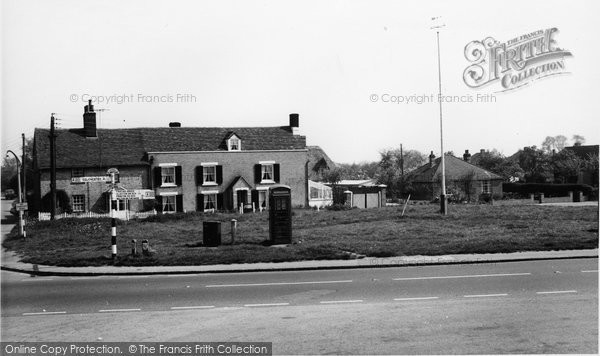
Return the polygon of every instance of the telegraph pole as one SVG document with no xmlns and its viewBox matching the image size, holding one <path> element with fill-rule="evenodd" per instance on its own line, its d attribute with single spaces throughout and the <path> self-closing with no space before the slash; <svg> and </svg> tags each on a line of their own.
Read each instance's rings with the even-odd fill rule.
<svg viewBox="0 0 600 356">
<path fill-rule="evenodd" d="M 440 207 L 440 211 L 442 215 L 447 215 L 447 209 L 445 169 L 445 158 L 443 142 L 443 132 L 442 109 L 442 97 L 441 74 L 441 62 L 440 51 L 439 28 L 446 26 L 443 24 L 436 26 L 434 26 L 430 29 L 436 29 L 437 43 L 438 67 L 438 77 L 439 93 L 438 97 L 439 105 L 440 129 L 441 162 L 441 184 Z M 436 20 L 441 17 L 435 17 L 431 20 Z"/>
<path fill-rule="evenodd" d="M 55 127 L 55 123 L 54 112 L 51 115 L 50 136 L 49 134 L 50 142 L 50 157 L 51 175 L 50 179 L 51 197 L 51 220 L 55 220 L 56 210 L 56 149 L 55 145 L 56 141 Z"/>
</svg>

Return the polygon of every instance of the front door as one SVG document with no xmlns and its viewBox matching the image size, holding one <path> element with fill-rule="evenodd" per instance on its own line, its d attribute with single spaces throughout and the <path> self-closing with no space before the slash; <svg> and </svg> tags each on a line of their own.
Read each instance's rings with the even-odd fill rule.
<svg viewBox="0 0 600 356">
<path fill-rule="evenodd" d="M 248 204 L 248 191 L 246 190 L 238 190 L 237 193 L 237 207 L 239 208 L 240 204 L 244 206 Z"/>
</svg>

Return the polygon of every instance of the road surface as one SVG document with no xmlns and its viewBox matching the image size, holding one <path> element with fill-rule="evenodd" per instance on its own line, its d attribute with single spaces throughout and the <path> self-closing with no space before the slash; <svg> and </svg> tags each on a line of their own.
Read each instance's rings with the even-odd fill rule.
<svg viewBox="0 0 600 356">
<path fill-rule="evenodd" d="M 2 340 L 23 341 L 273 341 L 275 353 L 303 354 L 342 353 L 381 354 L 413 353 L 598 353 L 598 262 L 596 258 L 487 264 L 366 269 L 226 274 L 99 277 L 37 277 L 9 272 L 2 272 Z"/>
</svg>

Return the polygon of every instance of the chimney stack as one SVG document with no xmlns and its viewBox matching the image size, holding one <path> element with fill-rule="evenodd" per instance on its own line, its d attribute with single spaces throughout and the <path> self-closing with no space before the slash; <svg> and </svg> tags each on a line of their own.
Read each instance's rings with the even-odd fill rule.
<svg viewBox="0 0 600 356">
<path fill-rule="evenodd" d="M 179 122 L 170 122 L 169 125 L 170 128 L 177 128 L 181 127 L 181 123 Z"/>
<path fill-rule="evenodd" d="M 299 130 L 299 114 L 297 113 L 291 113 L 289 116 L 289 123 L 290 129 L 291 129 L 293 134 L 297 134 Z"/>
<path fill-rule="evenodd" d="M 464 152 L 463 157 L 464 161 L 469 162 L 470 162 L 471 155 L 468 150 L 465 150 L 465 154 Z"/>
<path fill-rule="evenodd" d="M 84 107 L 83 122 L 83 129 L 85 137 L 93 138 L 97 137 L 96 117 L 96 113 L 94 112 L 94 108 L 92 104 L 92 100 L 89 100 L 87 105 Z"/>
<path fill-rule="evenodd" d="M 430 167 L 433 167 L 434 163 L 435 155 L 434 156 L 433 152 L 432 150 L 429 156 L 429 161 Z"/>
</svg>

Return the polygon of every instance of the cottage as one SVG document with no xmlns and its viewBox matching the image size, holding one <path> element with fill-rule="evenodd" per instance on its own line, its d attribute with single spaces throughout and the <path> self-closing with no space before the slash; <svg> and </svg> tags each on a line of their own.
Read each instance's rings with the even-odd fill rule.
<svg viewBox="0 0 600 356">
<path fill-rule="evenodd" d="M 445 171 L 447 194 L 449 199 L 459 201 L 470 201 L 477 200 L 482 194 L 494 196 L 502 196 L 502 185 L 503 177 L 488 171 L 469 162 L 471 155 L 466 151 L 462 159 L 449 155 L 445 155 Z M 429 157 L 429 162 L 408 174 L 407 180 L 409 184 L 408 192 L 411 194 L 411 199 L 418 200 L 433 200 L 437 198 L 441 195 L 441 158 L 436 158 L 432 151 Z"/>
<path fill-rule="evenodd" d="M 66 129 L 56 130 L 56 186 L 65 198 L 61 204 L 63 209 L 75 212 L 107 211 L 109 198 L 109 182 L 92 179 L 104 176 L 109 168 L 117 168 L 119 172 L 117 180 L 121 189 L 132 191 L 142 189 L 152 189 L 157 199 L 148 201 L 138 200 L 118 201 L 116 207 L 120 210 L 127 208 L 135 211 L 153 209 L 167 213 L 178 212 L 268 208 L 267 192 L 270 186 L 280 183 L 291 187 L 293 206 L 306 206 L 308 202 L 307 153 L 306 138 L 296 133 L 300 123 L 298 114 L 290 114 L 290 125 L 275 127 L 239 127 L 233 128 L 199 127 L 183 127 L 178 123 L 170 123 L 168 128 L 96 129 L 96 114 L 91 102 L 85 106 L 83 129 Z M 50 130 L 37 128 L 34 135 L 34 169 L 37 176 L 36 199 L 37 210 L 46 211 L 50 208 L 47 203 L 50 190 Z"/>
</svg>

